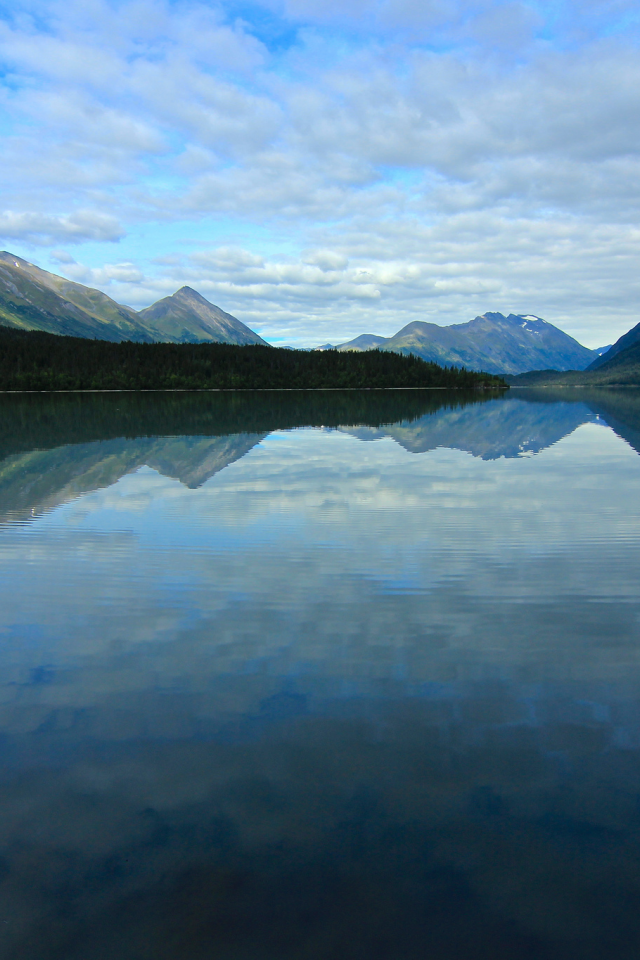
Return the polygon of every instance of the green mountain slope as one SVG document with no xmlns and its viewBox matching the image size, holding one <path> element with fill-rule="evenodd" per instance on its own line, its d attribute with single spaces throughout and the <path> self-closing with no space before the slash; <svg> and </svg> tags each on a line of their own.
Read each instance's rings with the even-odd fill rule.
<svg viewBox="0 0 640 960">
<path fill-rule="evenodd" d="M 213 342 L 236 344 L 266 344 L 263 340 L 238 319 L 226 313 L 196 292 L 187 287 L 139 312 L 118 303 L 102 292 L 48 272 L 4 250 L 0 255 L 0 324 L 18 329 L 35 330 L 62 335 L 109 341 L 196 343 Z"/>
<path fill-rule="evenodd" d="M 543 370 L 531 371 L 517 376 L 505 377 L 506 381 L 513 386 L 640 386 L 640 339 L 612 357 L 596 368 L 583 371 L 572 371 L 560 372 L 552 370 Z"/>
<path fill-rule="evenodd" d="M 159 335 L 156 339 L 168 342 L 185 343 L 219 342 L 239 345 L 254 344 L 267 345 L 265 341 L 239 320 L 212 304 L 190 287 L 184 286 L 174 294 L 158 301 L 151 306 L 141 311 L 137 315 L 145 325 Z"/>
<path fill-rule="evenodd" d="M 612 360 L 619 354 L 640 341 L 640 322 L 615 342 L 608 350 L 603 353 L 594 361 L 590 365 L 587 369 L 591 371 L 601 368 Z"/>
<path fill-rule="evenodd" d="M 2 322 L 6 325 L 55 333 L 116 341 L 127 339 L 151 343 L 155 337 L 138 321 L 136 311 L 117 303 L 100 291 L 73 282 L 43 270 L 25 260 L 4 251 L 0 253 L 0 296 L 3 302 Z"/>
<path fill-rule="evenodd" d="M 615 354 L 596 369 L 586 371 L 583 375 L 589 383 L 619 385 L 640 385 L 640 338 Z"/>
<path fill-rule="evenodd" d="M 5 326 L 26 330 L 36 330 L 63 335 L 91 338 L 99 338 L 114 341 L 123 339 L 119 333 L 39 282 L 8 264 L 0 262 L 0 323 Z"/>
<path fill-rule="evenodd" d="M 382 338 L 371 335 L 363 335 L 338 347 L 339 351 L 378 349 L 416 355 L 425 360 L 441 364 L 485 370 L 495 374 L 515 374 L 534 369 L 549 368 L 561 370 L 583 369 L 593 361 L 597 353 L 579 344 L 576 340 L 543 319 L 528 315 L 505 315 L 489 312 L 466 323 L 447 326 L 415 321 L 404 327 L 391 338 Z"/>
</svg>

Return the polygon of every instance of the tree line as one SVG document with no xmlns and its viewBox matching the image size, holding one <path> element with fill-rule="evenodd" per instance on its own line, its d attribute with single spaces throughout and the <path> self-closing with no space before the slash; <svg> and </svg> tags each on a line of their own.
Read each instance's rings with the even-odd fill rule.
<svg viewBox="0 0 640 960">
<path fill-rule="evenodd" d="M 460 389 L 501 388 L 506 386 L 501 378 L 490 374 L 437 365 L 414 356 L 376 350 L 364 352 L 310 351 L 292 350 L 259 345 L 139 343 L 126 341 L 118 343 L 55 335 L 38 331 L 26 331 L 0 326 L 0 390 L 123 390 L 264 389 L 360 389 L 412 387 Z"/>
</svg>

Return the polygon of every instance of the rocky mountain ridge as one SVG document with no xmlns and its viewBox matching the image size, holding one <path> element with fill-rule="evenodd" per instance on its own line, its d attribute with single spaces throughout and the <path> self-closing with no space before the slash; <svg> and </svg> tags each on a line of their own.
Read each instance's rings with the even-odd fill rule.
<svg viewBox="0 0 640 960">
<path fill-rule="evenodd" d="M 139 312 L 118 303 L 99 291 L 48 272 L 4 250 L 0 255 L 0 324 L 14 328 L 116 342 L 127 340 L 138 342 L 170 342 L 177 343 L 218 342 L 236 344 L 267 344 L 262 338 L 239 320 L 208 301 L 194 290 L 185 286 L 172 295 Z"/>
<path fill-rule="evenodd" d="M 639 323 L 622 336 L 612 345 L 600 354 L 586 369 L 590 371 L 596 370 L 607 364 L 624 351 L 636 345 L 640 342 L 640 323 Z"/>
<path fill-rule="evenodd" d="M 193 343 L 218 342 L 241 345 L 266 343 L 257 333 L 188 286 L 140 311 L 118 303 L 102 292 L 48 272 L 6 251 L 0 253 L 0 325 L 63 335 L 110 341 Z M 590 350 L 552 324 L 537 316 L 488 312 L 467 322 L 445 326 L 419 321 L 409 323 L 390 338 L 366 333 L 336 347 L 325 343 L 318 350 L 358 351 L 380 350 L 413 355 L 441 365 L 466 368 L 501 375 L 515 375 L 534 370 L 568 371 L 599 367 L 627 345 L 624 337 L 608 350 Z M 640 338 L 639 326 L 624 336 Z"/>
<path fill-rule="evenodd" d="M 415 354 L 425 360 L 449 366 L 465 367 L 497 374 L 516 374 L 535 369 L 583 370 L 598 357 L 599 351 L 590 350 L 549 322 L 534 315 L 504 315 L 497 312 L 488 312 L 466 323 L 445 326 L 414 320 L 388 339 L 367 333 L 334 348 L 341 351 L 381 350 Z"/>
<path fill-rule="evenodd" d="M 640 386 L 640 323 L 624 335 L 611 347 L 584 370 L 571 370 L 563 372 L 549 368 L 529 371 L 513 376 L 505 376 L 506 382 L 515 387 L 532 386 L 546 387 L 553 386 L 591 386 L 636 387 Z"/>
</svg>

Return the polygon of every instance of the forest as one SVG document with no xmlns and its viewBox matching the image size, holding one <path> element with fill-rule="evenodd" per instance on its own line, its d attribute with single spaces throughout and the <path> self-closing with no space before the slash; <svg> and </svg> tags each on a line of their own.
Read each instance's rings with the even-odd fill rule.
<svg viewBox="0 0 640 960">
<path fill-rule="evenodd" d="M 485 389 L 507 388 L 502 377 L 429 363 L 413 356 L 375 350 L 366 352 L 304 351 L 256 345 L 240 346 L 217 343 L 191 344 L 112 342 L 63 336 L 36 331 L 24 331 L 0 326 L 0 390 L 60 391 L 64 390 L 336 389 L 412 388 Z"/>
</svg>

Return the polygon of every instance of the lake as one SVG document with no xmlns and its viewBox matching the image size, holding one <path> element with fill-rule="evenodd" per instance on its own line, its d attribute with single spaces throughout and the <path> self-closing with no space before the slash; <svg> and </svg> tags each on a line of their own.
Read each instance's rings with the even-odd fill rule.
<svg viewBox="0 0 640 960">
<path fill-rule="evenodd" d="M 0 399 L 0 953 L 4 960 L 558 960 L 638 960 L 640 938 L 640 390 L 567 390 L 466 395 L 421 391 L 4 395 Z"/>
</svg>

